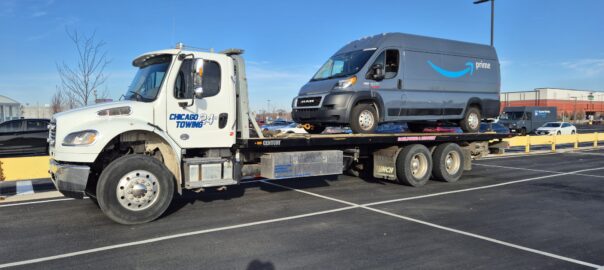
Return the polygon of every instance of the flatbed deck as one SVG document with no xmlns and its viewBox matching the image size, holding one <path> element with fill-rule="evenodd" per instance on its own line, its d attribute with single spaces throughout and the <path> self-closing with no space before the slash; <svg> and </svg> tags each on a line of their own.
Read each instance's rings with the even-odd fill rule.
<svg viewBox="0 0 604 270">
<path fill-rule="evenodd" d="M 240 149 L 254 150 L 257 149 L 268 150 L 272 148 L 281 150 L 284 148 L 301 148 L 310 150 L 315 149 L 340 149 L 344 147 L 353 147 L 370 145 L 374 146 L 383 145 L 402 145 L 414 143 L 421 143 L 426 144 L 448 142 L 467 142 L 490 141 L 496 141 L 515 136 L 511 134 L 483 133 L 393 133 L 391 134 L 288 134 L 281 136 L 263 138 L 239 139 L 238 144 Z"/>
</svg>

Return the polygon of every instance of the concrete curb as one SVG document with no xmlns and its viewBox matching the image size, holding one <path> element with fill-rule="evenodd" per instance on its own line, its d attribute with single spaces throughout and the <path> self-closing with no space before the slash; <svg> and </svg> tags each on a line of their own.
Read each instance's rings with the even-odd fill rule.
<svg viewBox="0 0 604 270">
<path fill-rule="evenodd" d="M 0 196 L 7 197 L 29 195 L 37 193 L 41 193 L 51 191 L 56 191 L 56 189 L 50 178 L 44 178 L 40 179 L 34 179 L 14 181 L 4 181 L 0 182 Z"/>
</svg>

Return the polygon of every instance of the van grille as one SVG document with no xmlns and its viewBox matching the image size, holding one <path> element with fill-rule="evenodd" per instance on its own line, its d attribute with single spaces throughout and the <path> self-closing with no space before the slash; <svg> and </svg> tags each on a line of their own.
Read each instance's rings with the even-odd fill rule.
<svg viewBox="0 0 604 270">
<path fill-rule="evenodd" d="M 298 98 L 296 103 L 297 107 L 302 107 L 317 106 L 320 104 L 321 100 L 322 97 L 318 96 L 320 97 L 310 97 Z"/>
</svg>

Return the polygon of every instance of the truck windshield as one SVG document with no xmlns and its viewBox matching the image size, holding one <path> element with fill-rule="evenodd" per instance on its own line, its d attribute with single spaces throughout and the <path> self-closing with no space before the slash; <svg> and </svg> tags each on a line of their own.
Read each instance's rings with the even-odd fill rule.
<svg viewBox="0 0 604 270">
<path fill-rule="evenodd" d="M 355 74 L 362 68 L 371 56 L 375 51 L 374 49 L 370 50 L 362 50 L 349 52 L 336 55 L 332 56 L 319 70 L 313 77 L 311 81 L 323 80 L 332 78 L 343 77 Z"/>
<path fill-rule="evenodd" d="M 164 56 L 159 56 L 146 60 L 142 66 L 141 65 L 137 73 L 124 96 L 125 100 L 131 100 L 147 102 L 154 101 L 156 98 L 172 58 L 170 55 L 162 55 Z"/>
<path fill-rule="evenodd" d="M 520 120 L 524 118 L 524 112 L 503 112 L 501 116 L 500 115 L 500 119 L 509 120 Z"/>
</svg>

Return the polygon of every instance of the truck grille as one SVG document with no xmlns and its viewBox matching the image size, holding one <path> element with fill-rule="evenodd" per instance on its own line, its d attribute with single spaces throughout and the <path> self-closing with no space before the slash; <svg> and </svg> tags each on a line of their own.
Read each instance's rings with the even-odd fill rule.
<svg viewBox="0 0 604 270">
<path fill-rule="evenodd" d="M 320 97 L 308 97 L 298 98 L 296 103 L 297 107 L 304 107 L 317 106 L 320 104 L 321 100 L 322 97 L 318 96 Z"/>
<path fill-rule="evenodd" d="M 49 145 L 53 147 L 55 146 L 56 134 L 56 120 L 53 118 L 52 118 L 49 125 L 48 124 L 49 132 L 49 137 L 47 141 L 48 141 Z"/>
</svg>

